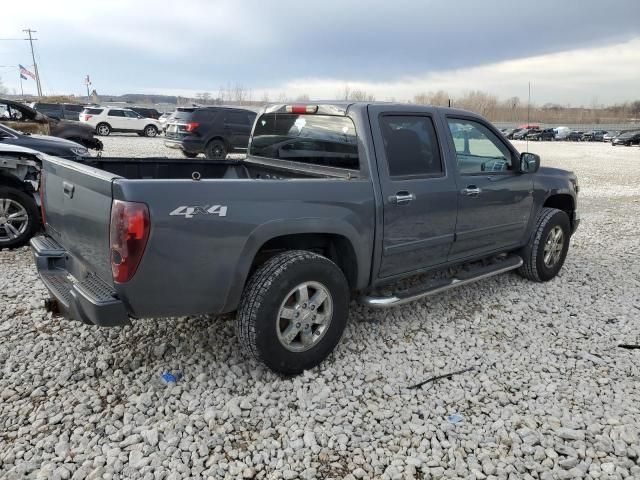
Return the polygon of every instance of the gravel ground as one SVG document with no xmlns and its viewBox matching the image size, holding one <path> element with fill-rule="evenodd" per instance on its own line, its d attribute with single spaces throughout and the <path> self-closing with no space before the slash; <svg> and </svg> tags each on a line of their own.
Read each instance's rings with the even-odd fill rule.
<svg viewBox="0 0 640 480">
<path fill-rule="evenodd" d="M 27 249 L 0 252 L 0 477 L 8 479 L 41 478 L 67 479 L 312 478 L 438 478 L 493 479 L 640 478 L 640 351 L 617 348 L 618 343 L 640 344 L 640 215 L 640 149 L 597 144 L 531 143 L 530 150 L 542 154 L 544 164 L 575 170 L 579 175 L 583 219 L 560 276 L 547 284 L 531 284 L 512 273 L 396 309 L 381 312 L 354 305 L 350 323 L 334 355 L 320 367 L 295 378 L 282 378 L 243 357 L 233 331 L 233 318 L 194 317 L 138 321 L 123 329 L 97 329 L 50 317 L 41 306 L 47 292 L 38 280 Z M 106 155 L 170 154 L 160 139 L 116 136 L 106 138 Z M 407 387 L 432 376 L 470 368 L 467 372 L 414 389 Z M 164 383 L 160 375 L 167 370 L 183 376 L 175 383 Z"/>
</svg>

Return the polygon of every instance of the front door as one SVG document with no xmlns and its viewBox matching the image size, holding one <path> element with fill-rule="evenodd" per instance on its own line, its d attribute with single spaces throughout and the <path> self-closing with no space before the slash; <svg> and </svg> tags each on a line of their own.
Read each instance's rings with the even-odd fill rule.
<svg viewBox="0 0 640 480">
<path fill-rule="evenodd" d="M 117 130 L 127 130 L 128 124 L 123 110 L 116 109 L 108 110 L 107 118 L 107 122 L 111 125 L 112 129 Z"/>
<path fill-rule="evenodd" d="M 140 115 L 136 112 L 127 110 L 128 111 L 124 111 L 125 115 L 126 125 L 126 129 L 132 131 L 142 131 L 145 127 L 147 123 L 145 118 Z"/>
<path fill-rule="evenodd" d="M 378 277 L 383 278 L 408 273 L 445 262 L 454 238 L 457 207 L 457 196 L 455 180 L 452 172 L 447 171 L 442 144 L 436 133 L 434 116 L 427 111 L 416 111 L 414 107 L 399 107 L 395 113 L 388 112 L 389 107 L 369 106 L 369 112 L 374 134 L 374 143 L 383 199 L 383 235 L 382 256 Z"/>
<path fill-rule="evenodd" d="M 494 131 L 490 126 L 476 119 L 446 116 L 449 132 L 448 144 L 456 161 L 457 168 L 456 177 L 458 188 L 458 215 L 456 229 L 456 239 L 450 252 L 450 260 L 458 260 L 504 250 L 519 246 L 523 239 L 531 213 L 533 200 L 533 176 L 520 174 L 515 171 L 517 152 L 507 144 L 505 139 Z"/>
</svg>

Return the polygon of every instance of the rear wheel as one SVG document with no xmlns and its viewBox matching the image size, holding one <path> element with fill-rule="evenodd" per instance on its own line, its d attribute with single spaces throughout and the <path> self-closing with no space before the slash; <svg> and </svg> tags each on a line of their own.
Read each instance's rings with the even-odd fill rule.
<svg viewBox="0 0 640 480">
<path fill-rule="evenodd" d="M 205 149 L 205 154 L 206 158 L 214 160 L 222 160 L 226 159 L 227 153 L 226 145 L 222 141 L 218 140 L 211 140 L 207 145 Z"/>
<path fill-rule="evenodd" d="M 38 229 L 40 225 L 38 208 L 33 198 L 24 192 L 11 187 L 0 187 L 0 249 L 5 248 L 16 248 L 25 245 Z"/>
<path fill-rule="evenodd" d="M 290 251 L 272 257 L 256 271 L 245 288 L 236 323 L 237 335 L 244 350 L 255 359 L 265 364 L 274 371 L 286 374 L 296 374 L 316 366 L 331 353 L 339 341 L 346 325 L 349 306 L 349 288 L 345 276 L 337 265 L 325 257 L 306 251 Z"/>
<path fill-rule="evenodd" d="M 536 223 L 536 227 L 528 245 L 521 252 L 524 263 L 517 272 L 522 276 L 530 280 L 541 282 L 550 280 L 556 276 L 563 265 L 568 251 L 570 236 L 570 223 L 568 215 L 561 210 L 546 207 L 541 210 Z"/>
<path fill-rule="evenodd" d="M 108 136 L 111 132 L 111 128 L 109 124 L 105 123 L 101 123 L 97 125 L 96 129 L 96 133 L 99 135 L 104 136 Z"/>
</svg>

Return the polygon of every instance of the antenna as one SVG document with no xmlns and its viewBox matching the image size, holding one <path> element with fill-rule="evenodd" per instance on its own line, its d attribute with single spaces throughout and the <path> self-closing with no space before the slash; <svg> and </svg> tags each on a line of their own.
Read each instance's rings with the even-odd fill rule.
<svg viewBox="0 0 640 480">
<path fill-rule="evenodd" d="M 529 80 L 528 85 L 528 96 L 527 117 L 527 130 L 530 126 L 530 111 L 531 91 L 531 83 Z M 527 153 L 529 153 L 528 146 L 529 142 L 528 138 L 528 134 L 526 137 L 526 147 Z"/>
</svg>

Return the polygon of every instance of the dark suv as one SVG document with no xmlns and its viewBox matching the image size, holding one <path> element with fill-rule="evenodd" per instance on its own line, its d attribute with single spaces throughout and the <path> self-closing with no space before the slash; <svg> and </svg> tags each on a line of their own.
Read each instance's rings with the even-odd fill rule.
<svg viewBox="0 0 640 480">
<path fill-rule="evenodd" d="M 153 108 L 133 106 L 128 108 L 145 118 L 159 119 L 161 114 L 157 109 Z"/>
<path fill-rule="evenodd" d="M 240 108 L 219 107 L 187 108 L 182 107 L 177 109 L 171 122 L 167 124 L 165 136 L 165 147 L 181 149 L 185 157 L 192 158 L 203 152 L 208 159 L 224 159 L 228 153 L 240 151 L 246 152 L 250 133 L 257 113 L 251 110 Z"/>
<path fill-rule="evenodd" d="M 78 104 L 50 103 L 44 103 L 34 102 L 30 106 L 37 111 L 51 118 L 71 120 L 78 121 L 80 113 L 81 113 L 84 107 Z"/>
</svg>

